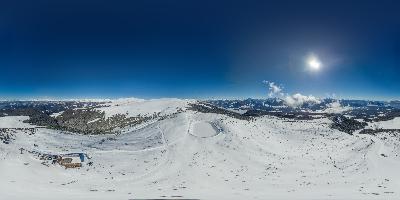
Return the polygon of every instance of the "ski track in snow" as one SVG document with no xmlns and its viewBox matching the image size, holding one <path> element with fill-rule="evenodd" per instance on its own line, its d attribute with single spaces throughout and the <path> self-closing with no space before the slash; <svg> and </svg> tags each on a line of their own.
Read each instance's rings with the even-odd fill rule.
<svg viewBox="0 0 400 200">
<path fill-rule="evenodd" d="M 118 135 L 83 135 L 62 133 L 58 131 L 41 128 L 32 136 L 18 131 L 10 144 L 0 144 L 0 189 L 3 199 L 82 199 L 122 199 L 145 198 L 188 198 L 211 199 L 393 199 L 400 199 L 400 159 L 400 137 L 384 133 L 378 136 L 356 134 L 352 135 L 329 129 L 329 119 L 321 119 L 293 122 L 272 117 L 263 117 L 250 121 L 244 121 L 217 114 L 207 114 L 187 111 L 172 118 L 152 122 Z M 81 169 L 65 169 L 57 165 L 44 166 L 34 155 L 26 153 L 20 154 L 20 147 L 29 150 L 52 153 L 85 152 L 92 158 L 93 166 L 84 165 Z"/>
</svg>

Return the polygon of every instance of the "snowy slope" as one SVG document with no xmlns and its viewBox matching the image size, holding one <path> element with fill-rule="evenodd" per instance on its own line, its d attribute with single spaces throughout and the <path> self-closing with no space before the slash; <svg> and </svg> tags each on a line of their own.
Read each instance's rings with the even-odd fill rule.
<svg viewBox="0 0 400 200">
<path fill-rule="evenodd" d="M 4 199 L 55 199 L 100 199 L 169 198 L 234 199 L 400 199 L 400 176 L 400 156 L 400 142 L 398 136 L 387 134 L 376 136 L 355 134 L 349 135 L 329 128 L 330 119 L 317 119 L 309 121 L 289 121 L 272 117 L 263 117 L 250 121 L 240 120 L 217 114 L 205 114 L 188 110 L 173 117 L 158 121 L 154 121 L 138 128 L 119 135 L 85 135 L 69 134 L 41 128 L 33 135 L 21 133 L 15 135 L 15 140 L 8 145 L 0 144 L 0 190 Z M 27 153 L 20 154 L 20 147 L 39 152 L 54 153 L 86 152 L 91 158 L 93 166 L 85 165 L 79 169 L 65 169 L 58 165 L 44 166 L 34 155 Z M 128 111 L 132 115 L 162 111 L 169 112 L 167 108 L 173 109 L 177 105 L 185 105 L 186 101 L 174 100 L 164 104 L 155 100 L 149 103 L 130 101 L 126 104 L 114 105 L 109 110 L 102 108 L 109 114 Z"/>
<path fill-rule="evenodd" d="M 376 128 L 381 129 L 400 129 L 400 117 L 397 117 L 391 120 L 385 121 L 373 122 L 369 123 L 369 127 L 376 129 Z"/>
<path fill-rule="evenodd" d="M 29 119 L 29 117 L 27 116 L 6 116 L 4 117 L 0 117 L 0 128 L 28 128 L 35 127 L 35 126 L 25 123 L 22 122 Z"/>
<path fill-rule="evenodd" d="M 139 115 L 144 116 L 149 116 L 155 114 L 160 113 L 160 115 L 166 115 L 174 113 L 180 108 L 185 108 L 189 101 L 185 100 L 177 99 L 155 99 L 147 100 L 132 98 L 126 98 L 124 99 L 120 99 L 114 100 L 109 103 L 104 104 L 104 107 L 97 109 L 105 112 L 106 117 L 110 117 L 117 114 L 123 114 L 128 116 L 126 117 L 135 117 Z"/>
</svg>

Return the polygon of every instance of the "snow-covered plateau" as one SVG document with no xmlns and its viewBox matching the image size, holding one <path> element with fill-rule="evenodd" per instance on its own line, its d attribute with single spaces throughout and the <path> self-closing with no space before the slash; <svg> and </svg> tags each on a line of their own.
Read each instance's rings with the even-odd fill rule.
<svg viewBox="0 0 400 200">
<path fill-rule="evenodd" d="M 0 166 L 0 199 L 121 199 L 125 200 L 132 199 L 361 199 L 400 199 L 400 137 L 398 132 L 381 132 L 377 134 L 361 134 L 357 131 L 352 134 L 345 133 L 331 127 L 332 120 L 327 117 L 321 117 L 305 120 L 280 118 L 266 115 L 245 120 L 222 114 L 200 112 L 187 108 L 193 100 L 166 99 L 152 100 L 128 99 L 109 102 L 94 108 L 104 112 L 106 118 L 118 114 L 124 114 L 130 117 L 151 115 L 158 112 L 158 117 L 128 127 L 114 134 L 82 134 L 36 126 L 23 122 L 28 116 L 8 116 L 0 117 Z M 72 168 L 66 167 L 53 160 L 52 156 L 72 156 L 72 152 L 83 156 L 80 167 Z M 400 122 L 397 118 L 391 121 L 379 123 L 379 127 L 389 126 L 398 128 Z M 100 120 L 96 118 L 88 120 L 92 124 Z"/>
</svg>

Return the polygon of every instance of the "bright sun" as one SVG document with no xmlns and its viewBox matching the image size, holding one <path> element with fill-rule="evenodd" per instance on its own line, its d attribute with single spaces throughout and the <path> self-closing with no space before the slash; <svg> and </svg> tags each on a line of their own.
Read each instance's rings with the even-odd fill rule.
<svg viewBox="0 0 400 200">
<path fill-rule="evenodd" d="M 322 64 L 321 63 L 317 57 L 313 55 L 309 57 L 307 61 L 307 63 L 309 67 L 309 69 L 313 70 L 311 71 L 316 71 L 320 70 Z"/>
</svg>

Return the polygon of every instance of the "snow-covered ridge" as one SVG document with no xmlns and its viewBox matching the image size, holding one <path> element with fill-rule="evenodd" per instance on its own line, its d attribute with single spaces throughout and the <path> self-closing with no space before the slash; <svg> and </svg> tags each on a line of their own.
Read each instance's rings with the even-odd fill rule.
<svg viewBox="0 0 400 200">
<path fill-rule="evenodd" d="M 172 114 L 178 112 L 178 110 L 185 110 L 190 102 L 194 102 L 194 100 L 184 100 L 180 99 L 172 98 L 152 99 L 148 100 L 132 98 L 126 98 L 122 99 L 116 99 L 102 105 L 104 106 L 96 109 L 105 113 L 105 117 L 108 118 L 118 114 L 126 115 L 126 117 L 149 116 L 155 114 L 159 114 L 162 116 Z"/>
</svg>

